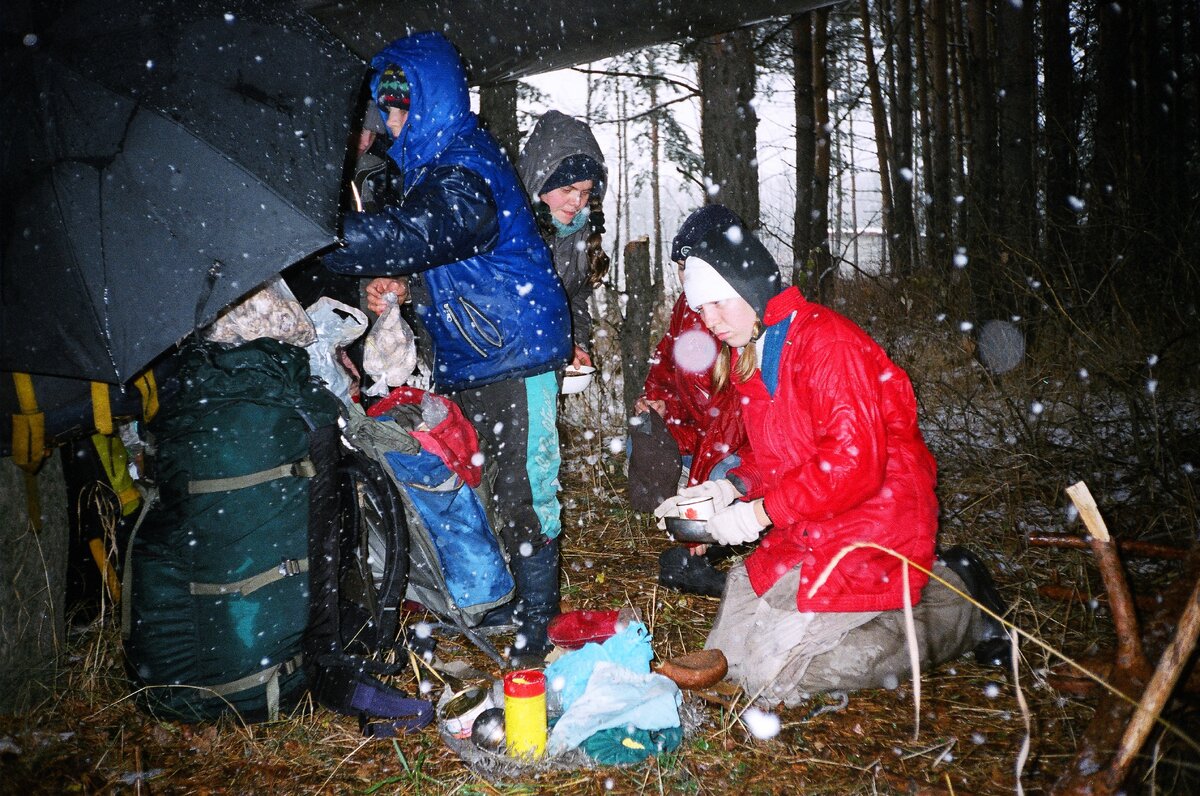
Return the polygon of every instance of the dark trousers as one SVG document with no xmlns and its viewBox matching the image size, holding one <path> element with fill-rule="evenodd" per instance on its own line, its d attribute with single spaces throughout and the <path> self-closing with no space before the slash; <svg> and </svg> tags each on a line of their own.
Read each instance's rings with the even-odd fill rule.
<svg viewBox="0 0 1200 796">
<path fill-rule="evenodd" d="M 525 379 L 511 379 L 451 394 L 477 432 L 486 467 L 494 467 L 493 500 L 501 537 L 508 553 L 516 582 L 518 603 L 514 615 L 531 651 L 546 645 L 545 626 L 559 611 L 559 550 L 557 537 L 561 527 L 560 508 L 557 496 L 559 459 L 556 420 L 557 379 L 552 372 Z"/>
</svg>

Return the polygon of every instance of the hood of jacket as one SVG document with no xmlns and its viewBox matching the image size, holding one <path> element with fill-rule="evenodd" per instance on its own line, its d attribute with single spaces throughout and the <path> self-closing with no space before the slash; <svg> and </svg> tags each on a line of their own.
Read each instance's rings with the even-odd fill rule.
<svg viewBox="0 0 1200 796">
<path fill-rule="evenodd" d="M 592 195 L 602 202 L 607 186 L 607 170 L 602 152 L 595 137 L 586 123 L 555 110 L 550 110 L 541 116 L 522 150 L 519 162 L 518 173 L 532 202 L 537 199 L 538 193 L 546 181 L 567 157 L 581 154 L 590 157 L 600 166 L 603 176 L 599 185 L 594 187 Z"/>
<path fill-rule="evenodd" d="M 392 42 L 373 57 L 371 65 L 375 72 L 371 80 L 372 97 L 376 96 L 383 71 L 391 63 L 403 69 L 411 87 L 411 101 L 408 118 L 399 137 L 393 141 L 388 153 L 405 173 L 427 166 L 454 140 L 477 127 L 477 118 L 471 110 L 467 78 L 460 56 L 450 41 L 438 32 L 420 32 Z M 385 120 L 387 115 L 381 108 L 380 112 Z"/>
</svg>

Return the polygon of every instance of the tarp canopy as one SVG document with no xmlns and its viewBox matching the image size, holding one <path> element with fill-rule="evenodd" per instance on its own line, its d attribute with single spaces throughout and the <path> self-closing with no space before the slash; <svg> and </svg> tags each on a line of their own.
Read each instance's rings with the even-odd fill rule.
<svg viewBox="0 0 1200 796">
<path fill-rule="evenodd" d="M 469 67 L 473 83 L 485 85 L 597 60 L 644 46 L 686 38 L 702 38 L 749 24 L 834 4 L 832 0 L 599 0 L 589 3 L 572 0 L 303 0 L 299 3 L 366 60 L 390 41 L 419 30 L 440 30 L 458 46 Z"/>
</svg>

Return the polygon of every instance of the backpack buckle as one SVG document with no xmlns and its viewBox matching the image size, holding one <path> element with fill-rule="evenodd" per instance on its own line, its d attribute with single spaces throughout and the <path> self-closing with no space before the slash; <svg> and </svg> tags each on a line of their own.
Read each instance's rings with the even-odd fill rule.
<svg viewBox="0 0 1200 796">
<path fill-rule="evenodd" d="M 281 576 L 286 577 L 293 576 L 301 573 L 303 570 L 301 566 L 301 562 L 295 559 L 283 559 L 278 567 L 278 571 Z"/>
</svg>

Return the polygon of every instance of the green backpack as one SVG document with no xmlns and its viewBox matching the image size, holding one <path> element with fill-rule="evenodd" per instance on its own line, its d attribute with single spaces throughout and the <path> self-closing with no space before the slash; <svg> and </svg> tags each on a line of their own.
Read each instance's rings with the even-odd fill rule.
<svg viewBox="0 0 1200 796">
<path fill-rule="evenodd" d="M 308 685 L 301 653 L 309 612 L 308 541 L 311 497 L 336 487 L 336 461 L 313 461 L 313 456 L 336 458 L 338 446 L 319 442 L 337 434 L 338 400 L 309 377 L 308 354 L 302 349 L 266 338 L 233 348 L 211 343 L 195 343 L 180 353 L 178 392 L 147 427 L 154 453 L 147 469 L 157 491 L 126 545 L 122 626 L 127 666 L 139 703 L 156 716 L 191 721 L 207 720 L 232 711 L 251 722 L 272 719 L 297 704 Z"/>
</svg>

